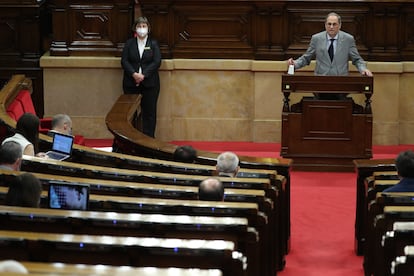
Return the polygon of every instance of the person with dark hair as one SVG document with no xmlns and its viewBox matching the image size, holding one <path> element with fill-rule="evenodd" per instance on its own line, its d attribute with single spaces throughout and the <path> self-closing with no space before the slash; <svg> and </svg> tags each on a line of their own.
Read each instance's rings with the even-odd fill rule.
<svg viewBox="0 0 414 276">
<path fill-rule="evenodd" d="M 236 177 L 239 169 L 239 159 L 237 155 L 235 153 L 231 152 L 224 152 L 219 155 L 217 159 L 216 170 L 218 176 L 232 177 Z"/>
<path fill-rule="evenodd" d="M 40 199 L 42 190 L 42 186 L 38 178 L 36 178 L 33 174 L 29 173 L 24 173 L 15 177 L 14 181 L 11 182 L 5 199 L 5 204 L 10 206 L 31 207 L 39 207 L 40 203 Z"/>
<path fill-rule="evenodd" d="M 20 169 L 22 158 L 22 150 L 21 146 L 17 143 L 13 141 L 8 141 L 4 143 L 3 143 L 0 148 L 0 169 L 8 170 L 12 170 L 19 171 Z"/>
<path fill-rule="evenodd" d="M 122 54 L 121 60 L 121 64 L 124 71 L 123 78 L 123 90 L 125 94 L 141 94 L 142 126 L 143 133 L 151 137 L 155 137 L 155 132 L 157 116 L 157 104 L 160 88 L 160 82 L 158 70 L 161 64 L 161 52 L 157 41 L 149 36 L 150 30 L 150 24 L 147 18 L 142 16 L 137 18 L 133 25 L 133 30 L 136 36 L 126 41 Z"/>
<path fill-rule="evenodd" d="M 173 155 L 173 160 L 179 162 L 190 163 L 194 163 L 197 157 L 197 153 L 195 149 L 192 146 L 188 145 L 184 145 L 182 146 L 178 146 L 174 152 Z"/>
<path fill-rule="evenodd" d="M 29 155 L 33 156 L 38 153 L 39 129 L 40 120 L 36 115 L 29 113 L 24 113 L 18 120 L 16 125 L 15 134 L 12 136 L 5 139 L 2 144 L 3 144 L 9 141 L 14 141 L 18 143 L 21 147 L 24 155 Z M 44 154 L 40 153 L 36 156 L 44 156 Z"/>
<path fill-rule="evenodd" d="M 219 179 L 215 178 L 208 178 L 200 182 L 199 187 L 199 193 L 198 191 L 199 200 L 214 201 L 223 201 L 224 199 L 224 188 L 223 184 Z"/>
<path fill-rule="evenodd" d="M 51 128 L 48 132 L 48 135 L 53 137 L 53 134 L 57 132 L 60 133 L 68 135 L 72 135 L 72 121 L 69 115 L 65 114 L 56 114 L 52 119 L 51 124 Z"/>
<path fill-rule="evenodd" d="M 397 157 L 395 163 L 400 180 L 398 184 L 395 185 L 384 190 L 383 192 L 414 192 L 414 151 L 408 150 L 400 153 Z"/>
</svg>

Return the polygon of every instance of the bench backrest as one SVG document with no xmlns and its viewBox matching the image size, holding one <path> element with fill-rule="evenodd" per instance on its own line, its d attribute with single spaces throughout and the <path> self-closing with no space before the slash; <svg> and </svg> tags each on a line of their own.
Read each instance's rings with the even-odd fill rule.
<svg viewBox="0 0 414 276">
<path fill-rule="evenodd" d="M 233 258 L 234 246 L 233 242 L 221 240 L 170 239 L 156 238 L 150 236 L 146 237 L 125 237 L 64 234 L 58 234 L 34 232 L 8 231 L 0 230 L 0 255 L 10 256 L 9 251 L 12 247 L 16 253 L 13 259 L 20 261 L 58 262 L 69 263 L 101 264 L 137 266 L 175 267 L 190 268 L 188 267 L 221 269 L 224 275 L 244 275 L 246 271 L 246 265 L 240 252 L 238 254 L 241 258 Z"/>
</svg>

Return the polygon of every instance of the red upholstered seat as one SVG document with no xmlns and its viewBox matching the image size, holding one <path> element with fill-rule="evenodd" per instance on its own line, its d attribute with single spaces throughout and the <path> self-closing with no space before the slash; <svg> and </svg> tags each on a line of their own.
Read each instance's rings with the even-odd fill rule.
<svg viewBox="0 0 414 276">
<path fill-rule="evenodd" d="M 31 97 L 29 90 L 21 90 L 17 96 L 16 96 L 15 100 L 19 101 L 23 107 L 25 113 L 31 113 L 35 115 L 37 115 Z"/>
<path fill-rule="evenodd" d="M 37 116 L 33 103 L 30 92 L 29 90 L 21 90 L 14 100 L 9 106 L 7 112 L 10 117 L 17 121 L 19 117 L 25 113 L 31 113 Z M 39 133 L 47 134 L 51 127 L 52 118 L 41 118 L 40 120 Z M 79 135 L 75 135 L 74 144 L 85 145 L 85 141 L 83 136 Z"/>
<path fill-rule="evenodd" d="M 17 122 L 18 119 L 25 113 L 22 105 L 20 101 L 13 101 L 8 107 L 6 111 L 7 111 L 8 115 Z"/>
<path fill-rule="evenodd" d="M 75 135 L 74 138 L 74 143 L 80 145 L 85 145 L 85 140 L 83 136 L 81 135 Z"/>
<path fill-rule="evenodd" d="M 29 90 L 21 90 L 17 96 L 16 96 L 15 100 L 20 102 L 22 106 L 25 113 L 31 113 L 35 115 L 37 115 L 33 103 L 30 92 Z M 47 132 L 51 127 L 51 123 L 52 119 L 50 118 L 40 118 L 40 122 L 39 131 L 42 133 L 47 133 Z"/>
</svg>

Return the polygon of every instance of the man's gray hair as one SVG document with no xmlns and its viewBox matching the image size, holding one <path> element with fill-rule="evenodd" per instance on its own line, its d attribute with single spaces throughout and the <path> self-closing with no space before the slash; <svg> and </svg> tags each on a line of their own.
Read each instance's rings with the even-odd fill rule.
<svg viewBox="0 0 414 276">
<path fill-rule="evenodd" d="M 239 163 L 239 159 L 237 155 L 235 153 L 231 152 L 223 152 L 218 156 L 217 161 L 217 169 L 219 172 L 230 173 L 235 173 L 238 169 Z"/>
</svg>

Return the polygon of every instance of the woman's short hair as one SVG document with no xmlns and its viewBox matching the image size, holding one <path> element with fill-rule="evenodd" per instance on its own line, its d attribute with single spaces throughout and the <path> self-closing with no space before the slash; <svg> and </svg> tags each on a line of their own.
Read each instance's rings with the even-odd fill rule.
<svg viewBox="0 0 414 276">
<path fill-rule="evenodd" d="M 136 30 L 136 27 L 137 25 L 142 23 L 147 24 L 148 28 L 148 31 L 149 33 L 151 28 L 150 23 L 146 16 L 141 16 L 139 17 L 135 20 L 133 25 L 132 28 L 133 32 L 137 31 Z"/>
</svg>

